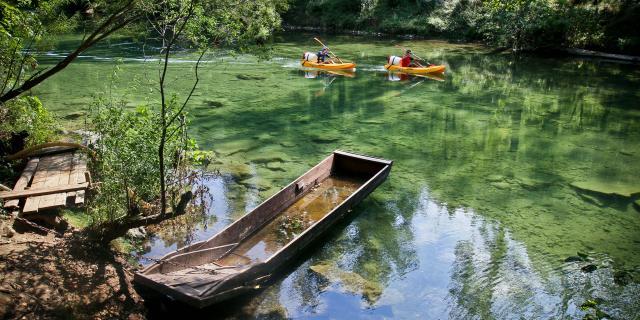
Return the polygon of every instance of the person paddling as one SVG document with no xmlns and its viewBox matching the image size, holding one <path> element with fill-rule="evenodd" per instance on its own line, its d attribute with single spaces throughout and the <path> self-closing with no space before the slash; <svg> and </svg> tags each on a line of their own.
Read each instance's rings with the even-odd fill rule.
<svg viewBox="0 0 640 320">
<path fill-rule="evenodd" d="M 329 57 L 329 51 L 327 47 L 325 45 L 317 54 L 317 63 L 325 63 L 325 59 Z"/>
<path fill-rule="evenodd" d="M 405 54 L 405 55 L 401 60 L 401 67 L 425 67 L 417 61 L 421 61 L 425 62 L 427 67 L 432 66 L 434 65 L 425 60 L 421 58 L 414 55 L 410 49 L 406 49 Z"/>
<path fill-rule="evenodd" d="M 401 67 L 411 67 L 413 58 L 411 52 L 411 50 L 407 49 L 403 58 L 401 59 L 400 63 Z"/>
</svg>

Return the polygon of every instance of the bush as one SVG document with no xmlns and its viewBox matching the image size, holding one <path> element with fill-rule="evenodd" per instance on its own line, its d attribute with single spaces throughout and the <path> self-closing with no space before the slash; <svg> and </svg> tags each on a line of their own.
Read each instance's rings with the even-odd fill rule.
<svg viewBox="0 0 640 320">
<path fill-rule="evenodd" d="M 130 214 L 130 208 L 138 202 L 153 204 L 157 203 L 160 191 L 160 176 L 158 151 L 161 135 L 161 125 L 160 114 L 144 105 L 138 106 L 135 110 L 127 109 L 124 101 L 112 104 L 103 98 L 97 98 L 92 108 L 91 123 L 99 138 L 95 147 L 98 157 L 95 167 L 96 177 L 100 184 L 99 192 L 92 198 L 89 206 L 94 224 L 116 220 Z M 174 188 L 178 193 L 180 186 L 179 172 L 186 164 L 185 153 L 197 149 L 196 144 L 186 136 L 186 124 L 183 120 L 168 128 L 170 135 L 167 141 L 165 151 L 165 163 L 168 170 L 166 177 L 170 188 Z M 171 110 L 175 110 L 175 98 L 170 103 Z M 169 116 L 173 115 L 170 110 Z"/>
<path fill-rule="evenodd" d="M 50 141 L 53 137 L 56 129 L 56 123 L 53 116 L 45 109 L 39 99 L 33 96 L 26 96 L 14 99 L 0 106 L 0 140 L 5 141 L 11 140 L 12 136 L 21 134 L 26 136 L 26 147 L 31 146 Z"/>
</svg>

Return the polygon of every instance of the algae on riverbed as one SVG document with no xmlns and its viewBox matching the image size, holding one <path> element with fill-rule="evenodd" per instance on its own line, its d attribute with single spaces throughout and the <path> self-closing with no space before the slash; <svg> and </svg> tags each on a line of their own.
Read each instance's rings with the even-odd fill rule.
<svg viewBox="0 0 640 320">
<path fill-rule="evenodd" d="M 602 306 L 608 313 L 621 318 L 631 317 L 637 309 L 640 287 L 634 282 L 621 286 L 615 283 L 614 270 L 626 270 L 635 275 L 640 274 L 640 216 L 630 200 L 606 199 L 577 190 L 571 183 L 597 180 L 600 186 L 623 184 L 637 190 L 640 167 L 640 113 L 636 102 L 640 97 L 640 73 L 636 67 L 593 60 L 536 58 L 528 56 L 490 55 L 482 47 L 427 41 L 406 42 L 431 61 L 448 65 L 445 81 L 390 81 L 381 66 L 386 56 L 397 52 L 388 40 L 341 37 L 329 38 L 345 57 L 359 63 L 355 78 L 337 77 L 328 85 L 321 79 L 309 79 L 299 70 L 297 56 L 314 44 L 307 38 L 288 36 L 276 39 L 275 60 L 261 61 L 247 56 L 202 64 L 200 89 L 190 109 L 191 131 L 203 148 L 213 150 L 217 155 L 215 167 L 223 174 L 209 182 L 214 198 L 210 214 L 218 218 L 212 224 L 198 224 L 181 240 L 159 233 L 146 256 L 157 257 L 187 242 L 206 238 L 260 203 L 334 150 L 342 149 L 395 160 L 390 178 L 354 210 L 353 220 L 332 231 L 326 243 L 304 257 L 315 264 L 335 266 L 380 285 L 382 293 L 373 305 L 362 307 L 349 292 L 322 291 L 304 263 L 264 293 L 278 298 L 291 318 L 347 311 L 344 316 L 367 311 L 383 317 L 485 317 L 506 318 L 523 315 L 532 318 L 582 317 L 579 305 L 594 294 L 607 301 Z M 43 101 L 61 115 L 77 113 L 90 100 L 88 92 L 98 91 L 112 64 L 87 60 L 77 63 L 38 88 Z M 148 87 L 129 85 L 136 79 L 153 78 L 155 64 L 130 61 L 122 66 L 120 91 L 134 102 L 145 102 Z M 577 251 L 590 253 L 599 268 L 588 274 L 581 271 L 582 266 L 564 261 Z M 184 63 L 171 66 L 172 79 L 188 79 L 194 70 Z M 172 81 L 172 89 L 187 91 L 190 82 Z M 266 79 L 239 80 L 236 75 L 255 75 Z M 335 277 L 327 282 L 340 283 Z"/>
</svg>

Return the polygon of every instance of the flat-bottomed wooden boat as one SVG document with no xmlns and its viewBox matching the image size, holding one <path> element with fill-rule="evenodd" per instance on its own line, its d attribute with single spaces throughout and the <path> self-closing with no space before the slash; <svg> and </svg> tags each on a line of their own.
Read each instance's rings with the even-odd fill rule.
<svg viewBox="0 0 640 320">
<path fill-rule="evenodd" d="M 207 240 L 195 243 L 168 254 L 136 274 L 134 278 L 135 282 L 193 306 L 201 308 L 258 288 L 274 276 L 276 271 L 287 264 L 309 244 L 320 236 L 386 179 L 392 166 L 391 161 L 339 151 L 334 151 L 331 155 L 250 212 Z M 290 232 L 282 226 L 292 223 L 303 227 L 296 232 Z"/>
</svg>

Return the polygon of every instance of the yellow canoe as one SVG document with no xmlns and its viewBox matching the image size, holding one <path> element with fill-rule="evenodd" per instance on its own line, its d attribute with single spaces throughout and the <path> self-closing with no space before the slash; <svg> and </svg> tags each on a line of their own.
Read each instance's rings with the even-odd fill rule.
<svg viewBox="0 0 640 320">
<path fill-rule="evenodd" d="M 318 63 L 310 61 L 302 60 L 301 62 L 302 66 L 307 67 L 322 69 L 331 70 L 341 70 L 352 69 L 356 67 L 356 63 Z"/>
<path fill-rule="evenodd" d="M 397 65 L 393 65 L 385 64 L 384 68 L 390 71 L 395 71 L 407 73 L 421 74 L 436 73 L 441 73 L 445 72 L 446 66 L 442 65 L 426 67 L 402 67 Z"/>
</svg>

